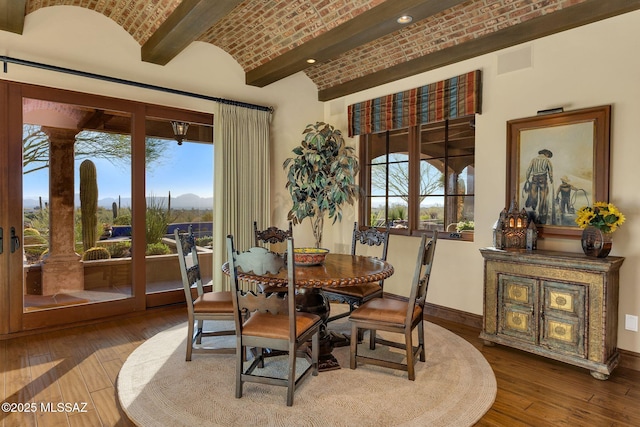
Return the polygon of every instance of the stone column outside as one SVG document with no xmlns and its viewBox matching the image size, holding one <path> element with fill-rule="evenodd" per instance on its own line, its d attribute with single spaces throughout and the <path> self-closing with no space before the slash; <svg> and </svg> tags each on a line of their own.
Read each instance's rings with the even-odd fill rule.
<svg viewBox="0 0 640 427">
<path fill-rule="evenodd" d="M 74 151 L 76 130 L 43 127 L 42 130 L 48 135 L 50 143 L 49 156 L 49 254 L 42 263 L 42 295 L 53 295 L 63 291 L 78 291 L 84 289 L 84 268 L 79 256 L 75 251 L 74 218 Z"/>
</svg>

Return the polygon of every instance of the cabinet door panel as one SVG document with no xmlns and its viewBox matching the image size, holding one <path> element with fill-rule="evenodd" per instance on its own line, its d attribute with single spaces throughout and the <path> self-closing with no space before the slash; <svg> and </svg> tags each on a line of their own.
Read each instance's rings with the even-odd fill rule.
<svg viewBox="0 0 640 427">
<path fill-rule="evenodd" d="M 543 315 L 541 317 L 541 330 L 540 345 L 553 350 L 585 357 L 585 303 L 587 295 L 587 288 L 581 284 L 556 282 L 552 281 L 542 281 Z"/>
<path fill-rule="evenodd" d="M 558 282 L 544 280 L 542 283 L 544 302 L 544 311 L 548 313 L 552 312 L 559 315 L 582 316 L 585 310 L 585 301 L 587 290 L 583 284 Z"/>
<path fill-rule="evenodd" d="M 498 283 L 499 311 L 498 334 L 506 335 L 526 341 L 535 343 L 537 340 L 537 324 L 534 314 L 536 311 L 536 280 L 530 278 L 511 275 L 500 275 Z"/>
<path fill-rule="evenodd" d="M 537 334 L 536 331 L 536 324 L 532 311 L 524 309 L 521 307 L 509 305 L 504 305 L 502 310 L 498 333 L 502 335 L 506 335 L 526 341 L 535 343 Z"/>
<path fill-rule="evenodd" d="M 502 304 L 514 304 L 533 307 L 535 299 L 536 280 L 529 278 L 510 275 L 500 275 L 499 280 L 499 298 Z"/>
</svg>

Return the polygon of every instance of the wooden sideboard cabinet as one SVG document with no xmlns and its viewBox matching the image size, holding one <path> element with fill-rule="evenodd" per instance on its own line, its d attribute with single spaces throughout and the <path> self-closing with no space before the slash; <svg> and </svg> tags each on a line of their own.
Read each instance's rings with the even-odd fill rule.
<svg viewBox="0 0 640 427">
<path fill-rule="evenodd" d="M 484 310 L 483 329 L 480 337 L 487 344 L 501 344 L 588 369 L 594 378 L 605 380 L 620 361 L 617 346 L 619 270 L 625 258 L 620 257 L 590 258 L 582 254 L 537 250 L 533 251 L 484 248 L 479 250 L 484 258 Z"/>
</svg>

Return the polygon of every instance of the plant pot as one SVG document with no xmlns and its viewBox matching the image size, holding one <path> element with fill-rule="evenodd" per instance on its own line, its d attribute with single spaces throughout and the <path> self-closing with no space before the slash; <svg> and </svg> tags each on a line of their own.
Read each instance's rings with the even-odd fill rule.
<svg viewBox="0 0 640 427">
<path fill-rule="evenodd" d="M 604 233 L 599 229 L 592 226 L 588 226 L 583 231 L 581 241 L 582 249 L 587 256 L 602 258 L 607 257 L 612 248 L 612 233 Z"/>
<path fill-rule="evenodd" d="M 329 249 L 319 248 L 294 248 L 294 263 L 299 266 L 310 266 L 319 265 L 323 263 L 327 254 L 329 253 Z"/>
</svg>

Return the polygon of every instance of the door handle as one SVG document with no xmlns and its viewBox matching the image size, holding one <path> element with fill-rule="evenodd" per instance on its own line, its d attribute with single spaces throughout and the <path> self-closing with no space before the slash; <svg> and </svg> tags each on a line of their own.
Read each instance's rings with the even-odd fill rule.
<svg viewBox="0 0 640 427">
<path fill-rule="evenodd" d="M 11 248 L 11 253 L 14 253 L 19 247 L 20 249 L 20 241 L 19 237 L 15 234 L 15 227 L 11 227 L 11 238 L 10 236 L 11 242 L 10 244 Z"/>
<path fill-rule="evenodd" d="M 3 229 L 4 228 L 0 227 L 0 254 L 4 253 L 3 252 L 3 247 L 4 243 L 3 238 Z"/>
</svg>

